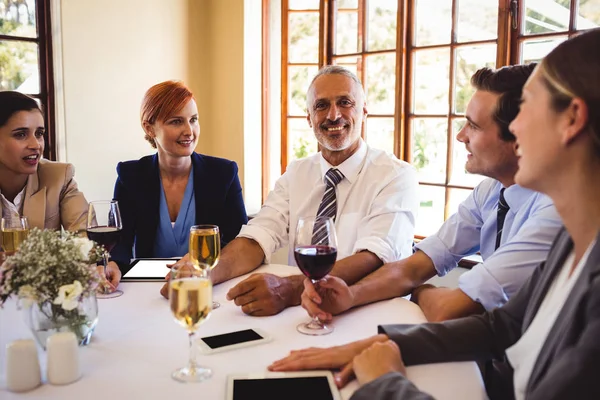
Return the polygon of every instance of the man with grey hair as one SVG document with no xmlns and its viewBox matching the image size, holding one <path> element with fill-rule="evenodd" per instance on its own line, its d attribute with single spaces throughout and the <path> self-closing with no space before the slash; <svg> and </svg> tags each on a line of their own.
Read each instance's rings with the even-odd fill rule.
<svg viewBox="0 0 600 400">
<path fill-rule="evenodd" d="M 288 263 L 294 266 L 293 247 L 296 227 L 300 217 L 317 215 L 321 204 L 331 205 L 331 191 L 335 193 L 333 218 L 338 239 L 338 257 L 331 273 L 349 284 L 356 282 L 382 265 L 409 256 L 412 252 L 412 245 L 418 202 L 416 172 L 412 166 L 383 151 L 369 147 L 361 138 L 362 125 L 367 115 L 364 91 L 358 78 L 347 69 L 337 66 L 325 66 L 312 80 L 307 93 L 307 120 L 320 146 L 319 153 L 291 163 L 276 183 L 258 214 L 247 225 L 243 226 L 238 236 L 223 249 L 219 264 L 211 273 L 211 280 L 216 284 L 253 271 L 264 263 L 268 263 L 273 252 L 288 245 Z M 226 296 L 247 314 L 258 316 L 275 314 L 287 307 L 300 304 L 304 278 L 303 274 L 283 277 L 262 273 L 252 275 L 231 289 Z"/>
</svg>

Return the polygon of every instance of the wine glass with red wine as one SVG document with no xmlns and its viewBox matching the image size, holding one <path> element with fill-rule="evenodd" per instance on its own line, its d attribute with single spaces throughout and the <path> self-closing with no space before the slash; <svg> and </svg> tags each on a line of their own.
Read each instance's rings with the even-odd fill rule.
<svg viewBox="0 0 600 400">
<path fill-rule="evenodd" d="M 104 268 L 104 272 L 97 298 L 112 298 L 120 296 L 123 292 L 117 289 L 111 290 L 105 278 L 106 268 L 109 261 L 108 254 L 118 242 L 121 234 L 122 224 L 118 203 L 116 200 L 108 200 L 104 201 L 93 201 L 89 203 L 87 225 L 87 234 L 88 238 L 103 246 L 106 251 L 103 262 Z"/>
<path fill-rule="evenodd" d="M 296 262 L 302 272 L 306 276 L 317 286 L 319 280 L 326 276 L 332 269 L 335 263 L 337 256 L 337 239 L 333 220 L 329 217 L 301 217 L 298 222 L 294 246 L 294 254 Z M 333 332 L 334 327 L 325 325 L 315 316 L 310 322 L 304 323 L 297 326 L 297 330 L 301 333 L 309 335 L 324 335 Z"/>
</svg>

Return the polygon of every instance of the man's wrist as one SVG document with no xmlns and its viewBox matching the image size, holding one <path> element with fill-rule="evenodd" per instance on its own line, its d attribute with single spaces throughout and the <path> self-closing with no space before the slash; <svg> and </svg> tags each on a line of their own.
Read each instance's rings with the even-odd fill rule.
<svg viewBox="0 0 600 400">
<path fill-rule="evenodd" d="M 304 288 L 304 281 L 305 277 L 302 275 L 294 275 L 283 278 L 290 286 L 290 294 L 287 300 L 287 306 L 296 306 L 301 304 L 301 296 L 303 292 Z"/>
</svg>

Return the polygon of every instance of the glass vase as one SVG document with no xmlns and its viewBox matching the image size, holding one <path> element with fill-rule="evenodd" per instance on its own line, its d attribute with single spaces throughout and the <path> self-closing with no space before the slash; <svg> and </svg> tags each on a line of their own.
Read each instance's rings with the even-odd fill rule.
<svg viewBox="0 0 600 400">
<path fill-rule="evenodd" d="M 72 332 L 76 335 L 79 345 L 83 346 L 87 345 L 90 341 L 98 319 L 98 310 L 97 301 L 95 293 L 92 293 L 80 300 L 77 307 L 72 310 L 64 310 L 61 305 L 56 305 L 49 301 L 32 305 L 25 310 L 27 323 L 35 338 L 42 348 L 46 349 L 46 341 L 48 337 L 55 333 L 62 332 Z"/>
</svg>

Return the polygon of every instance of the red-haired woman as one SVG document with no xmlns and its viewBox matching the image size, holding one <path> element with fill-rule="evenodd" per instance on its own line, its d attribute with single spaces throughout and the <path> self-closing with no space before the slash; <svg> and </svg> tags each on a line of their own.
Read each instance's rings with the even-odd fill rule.
<svg viewBox="0 0 600 400">
<path fill-rule="evenodd" d="M 166 257 L 184 256 L 188 250 L 188 239 L 190 226 L 198 224 L 212 224 L 220 226 L 223 246 L 234 238 L 247 220 L 236 163 L 229 160 L 202 155 L 194 151 L 200 132 L 197 106 L 192 93 L 181 81 L 166 81 L 151 87 L 144 96 L 141 108 L 141 124 L 145 133 L 145 139 L 157 150 L 156 154 L 144 157 L 136 161 L 120 162 L 117 167 L 118 178 L 115 185 L 114 198 L 119 201 L 123 224 L 121 240 L 110 254 L 122 269 L 129 264 L 131 258 Z"/>
</svg>

